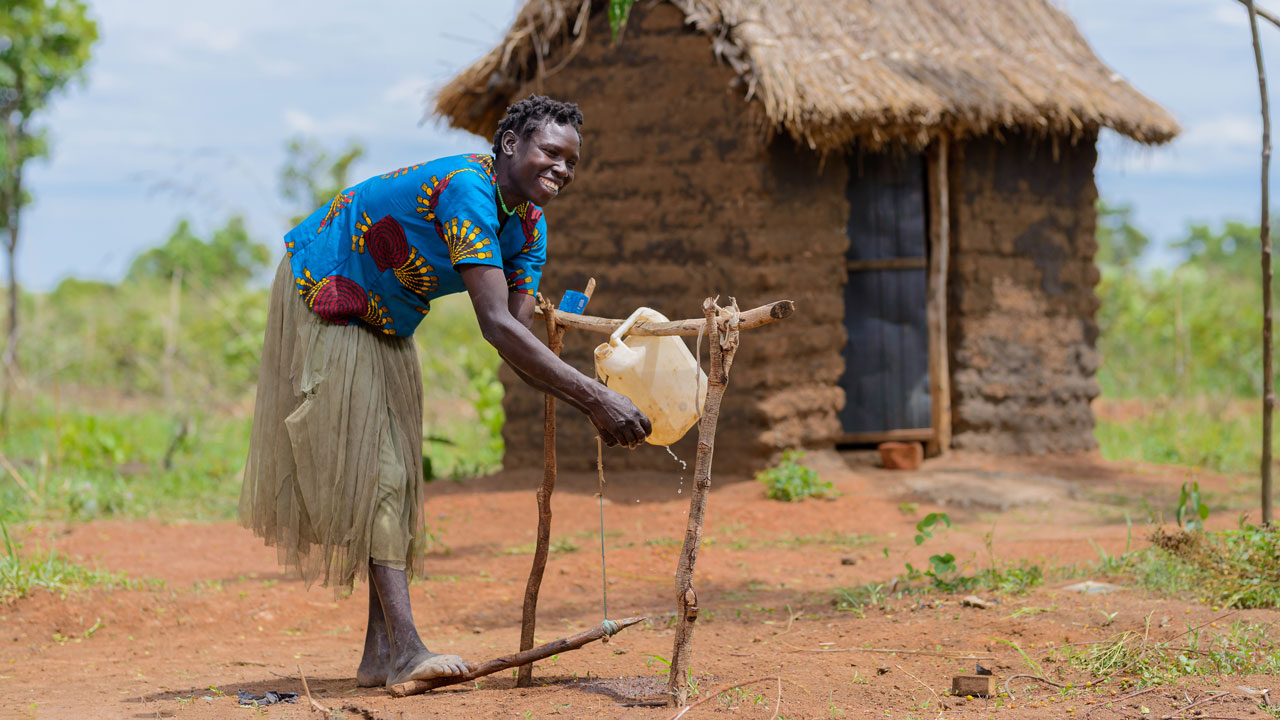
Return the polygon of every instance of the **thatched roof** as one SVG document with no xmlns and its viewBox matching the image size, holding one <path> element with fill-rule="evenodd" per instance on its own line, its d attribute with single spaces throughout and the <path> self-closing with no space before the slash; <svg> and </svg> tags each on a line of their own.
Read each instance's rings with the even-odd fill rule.
<svg viewBox="0 0 1280 720">
<path fill-rule="evenodd" d="M 822 152 L 844 148 L 859 139 L 874 145 L 891 141 L 921 145 L 942 131 L 959 137 L 1017 127 L 1075 137 L 1099 127 L 1109 127 L 1141 143 L 1163 143 L 1180 131 L 1172 117 L 1101 62 L 1081 36 L 1071 19 L 1047 0 L 667 0 L 681 9 L 690 25 L 708 36 L 709 47 L 745 81 L 747 97 L 760 102 L 769 120 L 801 142 Z M 540 74 L 558 71 L 584 42 L 589 16 L 605 12 L 605 0 L 528 0 L 500 45 L 441 89 L 434 111 L 455 126 L 483 135 L 490 134 L 521 85 Z"/>
</svg>

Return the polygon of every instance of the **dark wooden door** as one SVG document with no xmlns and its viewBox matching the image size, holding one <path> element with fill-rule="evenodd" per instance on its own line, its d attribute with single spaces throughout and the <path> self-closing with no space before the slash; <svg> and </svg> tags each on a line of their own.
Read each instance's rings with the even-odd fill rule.
<svg viewBox="0 0 1280 720">
<path fill-rule="evenodd" d="M 915 152 L 851 155 L 847 195 L 851 210 L 847 230 L 851 242 L 847 253 L 848 279 L 844 295 L 845 323 L 849 338 L 844 349 L 845 373 L 840 382 L 847 395 L 841 421 L 847 440 L 876 434 L 918 430 L 922 440 L 931 427 L 928 339 L 926 319 L 927 285 L 927 238 L 925 158 Z"/>
</svg>

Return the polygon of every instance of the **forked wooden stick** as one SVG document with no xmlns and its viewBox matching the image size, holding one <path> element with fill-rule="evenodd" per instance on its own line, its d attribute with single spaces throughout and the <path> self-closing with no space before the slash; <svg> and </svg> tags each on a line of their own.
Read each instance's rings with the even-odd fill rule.
<svg viewBox="0 0 1280 720">
<path fill-rule="evenodd" d="M 556 437 L 556 398 L 547 393 L 544 397 L 544 477 L 536 495 L 539 517 L 534 555 L 523 602 L 520 650 L 524 651 L 533 648 L 536 627 L 536 614 L 539 591 L 549 553 L 549 544 L 552 515 L 551 500 L 557 478 Z M 556 321 L 561 314 L 549 300 L 540 294 L 538 300 L 537 311 L 542 314 L 546 322 L 549 349 L 559 357 L 563 347 L 563 338 L 567 328 Z M 519 666 L 516 687 L 530 687 L 532 683 L 532 663 Z M 595 278 L 590 278 L 583 293 L 589 301 L 595 287 Z"/>
<path fill-rule="evenodd" d="M 705 326 L 708 330 L 711 359 L 705 403 L 699 426 L 699 439 L 685 536 L 675 577 L 678 622 L 672 653 L 668 684 L 669 705 L 676 707 L 686 704 L 688 697 L 688 683 L 693 627 L 699 612 L 697 595 L 692 583 L 694 569 L 701 541 L 714 447 L 714 443 L 720 405 L 728 382 L 728 374 L 738 347 L 742 316 L 733 297 L 728 308 L 720 308 L 712 298 L 707 298 L 704 303 Z"/>
<path fill-rule="evenodd" d="M 524 665 L 564 652 L 580 648 L 589 643 L 608 636 L 602 624 L 589 630 L 567 638 L 562 638 L 529 650 L 504 656 L 485 662 L 464 675 L 424 680 L 416 680 L 393 685 L 388 689 L 391 695 L 398 698 L 423 693 L 439 687 L 468 682 L 504 670 Z M 632 617 L 615 621 L 620 630 L 644 621 L 646 617 Z"/>
</svg>

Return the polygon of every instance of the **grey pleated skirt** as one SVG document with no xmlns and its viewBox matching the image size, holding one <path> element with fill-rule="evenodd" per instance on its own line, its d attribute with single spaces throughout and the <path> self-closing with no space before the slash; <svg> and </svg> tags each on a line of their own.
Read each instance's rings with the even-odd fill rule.
<svg viewBox="0 0 1280 720">
<path fill-rule="evenodd" d="M 288 259 L 281 261 L 271 291 L 250 443 L 239 507 L 240 522 L 277 549 L 280 563 L 297 568 L 308 586 L 316 580 L 340 589 L 366 575 L 369 561 L 419 574 L 422 560 L 422 375 L 413 338 L 388 337 L 359 325 L 331 325 L 307 308 L 298 293 Z"/>
</svg>

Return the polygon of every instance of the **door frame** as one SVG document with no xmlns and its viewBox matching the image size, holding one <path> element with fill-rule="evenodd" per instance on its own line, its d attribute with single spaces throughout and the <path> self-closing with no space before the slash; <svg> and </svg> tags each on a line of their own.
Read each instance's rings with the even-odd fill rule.
<svg viewBox="0 0 1280 720">
<path fill-rule="evenodd" d="M 926 185 L 928 221 L 928 255 L 924 265 L 926 272 L 926 330 L 928 338 L 931 428 L 862 433 L 843 433 L 836 444 L 872 444 L 891 441 L 913 441 L 926 443 L 926 454 L 936 455 L 949 450 L 951 439 L 951 412 L 949 354 L 947 334 L 947 284 L 951 239 L 949 165 L 952 143 L 944 133 L 934 139 L 926 149 Z M 902 269 L 922 267 L 916 258 L 886 260 L 857 261 L 861 270 Z"/>
</svg>

